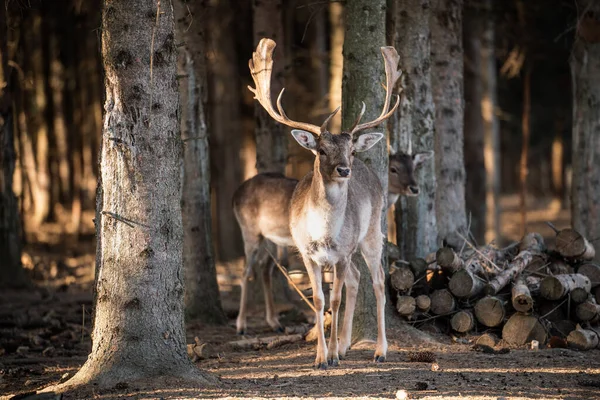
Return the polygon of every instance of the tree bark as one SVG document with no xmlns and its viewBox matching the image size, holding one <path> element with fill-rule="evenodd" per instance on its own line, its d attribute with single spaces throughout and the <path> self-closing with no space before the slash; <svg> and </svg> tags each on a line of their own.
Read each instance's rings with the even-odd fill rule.
<svg viewBox="0 0 600 400">
<path fill-rule="evenodd" d="M 572 226 L 585 237 L 592 238 L 600 238 L 600 136 L 598 132 L 600 128 L 600 98 L 598 94 L 600 87 L 600 43 L 592 37 L 586 34 L 590 28 L 597 29 L 600 23 L 600 2 L 587 0 L 578 3 L 579 10 L 585 10 L 586 15 L 578 15 L 579 21 L 576 34 L 570 62 L 571 66 L 573 98 L 573 131 L 572 160 L 573 164 L 572 185 Z"/>
<path fill-rule="evenodd" d="M 528 163 L 530 140 L 530 125 L 531 103 L 531 66 L 526 66 L 525 75 L 523 79 L 523 102 L 522 125 L 522 141 L 519 173 L 520 181 L 520 204 L 521 226 L 521 236 L 524 236 L 527 232 L 527 191 Z"/>
<path fill-rule="evenodd" d="M 347 129 L 353 124 L 361 108 L 361 100 L 366 104 L 366 111 L 362 121 L 368 121 L 377 118 L 382 109 L 385 98 L 385 93 L 381 85 L 385 80 L 384 64 L 380 48 L 385 45 L 385 16 L 386 4 L 385 0 L 355 0 L 346 4 L 344 44 L 343 51 L 344 57 L 343 64 L 342 103 L 342 128 Z M 353 326 L 353 340 L 374 339 L 377 333 L 376 310 L 376 300 L 370 277 L 370 273 L 360 253 L 356 253 L 352 259 L 361 274 Z M 387 140 L 383 139 L 367 152 L 356 154 L 362 161 L 378 175 L 385 194 L 387 193 L 388 181 L 388 163 Z M 386 276 L 388 273 L 385 247 L 381 257 Z M 382 211 L 382 232 L 387 232 L 386 214 Z M 385 132 L 385 127 L 380 127 L 379 131 Z M 393 308 L 393 303 L 388 300 L 388 304 Z"/>
<path fill-rule="evenodd" d="M 255 129 L 256 145 L 256 166 L 259 173 L 272 172 L 284 173 L 287 160 L 288 135 L 284 126 L 272 119 L 258 102 L 255 102 L 255 117 L 256 125 Z M 284 85 L 285 50 L 283 34 L 282 17 L 282 0 L 253 0 L 254 41 L 255 45 L 264 37 L 270 38 L 281 45 L 279 49 L 273 53 L 273 68 L 271 83 L 272 98 L 277 98 Z"/>
<path fill-rule="evenodd" d="M 182 211 L 184 235 L 183 248 L 183 261 L 186 282 L 185 289 L 185 297 L 186 314 L 204 322 L 224 324 L 227 320 L 221 305 L 212 245 L 210 178 L 210 154 L 206 113 L 206 104 L 207 92 L 205 38 L 207 2 L 203 1 L 192 3 L 176 0 L 174 4 L 175 19 L 177 23 L 176 36 L 179 46 L 178 63 L 179 87 L 181 110 L 181 136 L 183 143 L 183 162 Z"/>
<path fill-rule="evenodd" d="M 464 115 L 463 92 L 463 61 L 462 26 L 463 0 L 431 0 L 431 81 L 435 106 L 434 126 L 435 130 L 435 170 L 437 187 L 435 202 L 438 233 L 437 244 L 445 240 L 451 245 L 458 247 L 464 243 L 457 233 L 466 236 L 467 222 L 465 207 L 465 172 L 463 150 L 464 144 L 463 123 Z"/>
<path fill-rule="evenodd" d="M 332 112 L 342 104 L 342 89 L 343 67 L 344 22 L 344 7 L 342 2 L 330 2 L 329 6 L 330 36 L 330 69 L 329 92 L 329 111 Z M 341 131 L 341 121 L 335 116 L 330 123 L 330 131 L 337 132 Z"/>
<path fill-rule="evenodd" d="M 430 31 L 429 24 L 430 0 L 409 0 L 395 3 L 395 24 L 396 28 L 394 45 L 400 55 L 401 65 L 406 82 L 399 111 L 391 119 L 392 127 L 390 141 L 394 150 L 412 153 L 434 149 L 434 107 L 431 90 L 430 69 L 431 58 L 430 51 Z M 416 177 L 421 189 L 418 197 L 402 198 L 396 204 L 395 215 L 397 231 L 397 242 L 404 259 L 422 257 L 436 250 L 437 231 L 435 206 L 436 186 L 435 167 L 434 163 L 424 163 L 417 171 Z"/>
<path fill-rule="evenodd" d="M 211 152 L 213 156 L 211 162 L 211 185 L 214 191 L 215 200 L 214 204 L 216 219 L 213 225 L 216 238 L 216 253 L 218 261 L 230 261 L 243 257 L 243 240 L 231 206 L 233 194 L 243 180 L 241 154 L 244 133 L 242 123 L 240 96 L 240 77 L 237 69 L 238 57 L 234 36 L 235 28 L 231 9 L 235 6 L 231 0 L 211 0 L 209 12 L 208 49 L 210 53 L 208 60 L 209 86 L 209 104 L 211 129 L 210 136 Z"/>
<path fill-rule="evenodd" d="M 117 383 L 160 377 L 183 379 L 203 386 L 212 381 L 200 373 L 187 357 L 184 328 L 182 254 L 183 234 L 181 212 L 181 181 L 180 177 L 181 139 L 178 133 L 178 99 L 176 75 L 176 53 L 172 4 L 167 1 L 134 0 L 126 2 L 107 0 L 103 11 L 102 30 L 102 50 L 106 79 L 105 125 L 102 139 L 101 172 L 97 201 L 96 223 L 98 228 L 96 294 L 92 350 L 86 362 L 73 378 L 66 382 L 61 389 L 95 382 L 98 388 L 113 388 Z"/>
<path fill-rule="evenodd" d="M 558 300 L 569 294 L 574 288 L 582 288 L 589 293 L 591 289 L 591 283 L 588 277 L 581 274 L 563 274 L 565 275 L 548 276 L 541 281 L 540 288 L 540 293 L 543 298 L 550 300 Z"/>
<path fill-rule="evenodd" d="M 13 138 L 13 123 L 12 119 L 13 113 L 12 107 L 10 75 L 8 67 L 7 38 L 9 33 L 8 26 L 8 6 L 1 5 L 0 14 L 0 287 L 18 287 L 26 285 L 28 281 L 22 268 L 21 259 L 20 225 L 18 203 L 13 191 L 13 177 L 16 159 Z"/>
</svg>

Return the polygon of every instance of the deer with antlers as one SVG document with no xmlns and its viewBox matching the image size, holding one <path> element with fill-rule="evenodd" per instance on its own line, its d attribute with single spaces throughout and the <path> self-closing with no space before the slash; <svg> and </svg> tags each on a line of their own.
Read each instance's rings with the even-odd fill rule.
<svg viewBox="0 0 600 400">
<path fill-rule="evenodd" d="M 282 260 L 286 247 L 294 245 L 289 226 L 289 211 L 291 199 L 298 180 L 276 173 L 261 173 L 245 181 L 235 192 L 233 198 L 233 210 L 241 230 L 244 243 L 246 261 L 241 283 L 240 307 L 236 323 L 237 333 L 243 335 L 246 331 L 247 298 L 249 279 L 256 265 L 263 261 L 260 252 L 266 239 L 278 246 L 278 258 Z M 432 151 L 411 154 L 399 152 L 390 155 L 389 160 L 388 209 L 401 196 L 418 196 L 419 186 L 415 176 L 415 171 L 418 166 L 432 156 Z M 275 307 L 271 281 L 275 264 L 269 258 L 261 273 L 264 291 L 265 311 L 266 322 L 275 331 L 282 331 Z"/>
<path fill-rule="evenodd" d="M 353 314 L 356 302 L 360 273 L 350 259 L 356 250 L 360 250 L 371 272 L 377 303 L 378 336 L 374 359 L 378 362 L 385 361 L 387 350 L 384 309 L 385 301 L 384 273 L 381 263 L 383 236 L 381 229 L 381 216 L 384 206 L 384 193 L 377 175 L 362 162 L 354 157 L 355 153 L 368 150 L 384 137 L 382 133 L 365 133 L 355 138 L 358 132 L 377 126 L 391 116 L 398 106 L 399 99 L 390 110 L 392 91 L 401 73 L 397 68 L 399 56 L 393 47 L 382 47 L 382 53 L 385 61 L 386 81 L 386 97 L 381 115 L 373 121 L 360 124 L 360 120 L 365 111 L 364 102 L 360 116 L 349 131 L 333 135 L 326 126 L 339 108 L 330 115 L 321 126 L 290 120 L 281 106 L 282 90 L 277 100 L 277 112 L 273 106 L 270 94 L 270 85 L 273 61 L 272 56 L 276 43 L 270 39 L 262 39 L 249 62 L 250 70 L 256 87 L 250 89 L 264 109 L 277 121 L 293 128 L 292 135 L 300 145 L 315 154 L 314 169 L 303 178 L 296 186 L 290 202 L 290 230 L 294 243 L 301 255 L 310 278 L 316 315 L 316 326 L 319 331 L 315 367 L 325 369 L 328 365 L 339 366 L 339 355 L 344 356 L 350 346 Z M 325 345 L 323 322 L 324 298 L 321 281 L 321 272 L 324 265 L 334 265 L 334 279 L 331 297 L 332 321 L 331 335 L 328 349 Z M 338 340 L 338 319 L 342 287 L 346 284 L 346 306 L 340 344 Z"/>
</svg>

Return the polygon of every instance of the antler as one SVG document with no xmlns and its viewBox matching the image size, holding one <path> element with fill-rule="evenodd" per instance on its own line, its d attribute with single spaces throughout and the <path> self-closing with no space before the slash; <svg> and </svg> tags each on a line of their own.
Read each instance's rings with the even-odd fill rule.
<svg viewBox="0 0 600 400">
<path fill-rule="evenodd" d="M 350 130 L 351 135 L 359 131 L 379 125 L 383 121 L 390 117 L 397 108 L 400 102 L 400 96 L 397 96 L 397 100 L 393 108 L 389 110 L 393 88 L 402 74 L 401 70 L 397 69 L 399 61 L 399 56 L 394 47 L 388 46 L 380 48 L 384 58 L 386 75 L 386 97 L 383 109 L 381 115 L 376 119 L 370 122 L 365 123 L 358 125 L 365 111 L 365 106 L 364 102 L 359 116 Z"/>
<path fill-rule="evenodd" d="M 271 76 L 273 67 L 273 60 L 272 56 L 276 43 L 272 40 L 264 37 L 259 43 L 252 57 L 249 61 L 249 66 L 256 88 L 248 87 L 249 90 L 254 93 L 255 97 L 271 117 L 278 122 L 291 127 L 301 129 L 312 133 L 317 136 L 321 134 L 323 127 L 319 127 L 311 124 L 294 121 L 288 118 L 281 105 L 281 99 L 285 88 L 282 89 L 277 100 L 277 106 L 279 113 L 273 108 L 270 93 Z M 328 122 L 329 118 L 324 125 Z"/>
</svg>

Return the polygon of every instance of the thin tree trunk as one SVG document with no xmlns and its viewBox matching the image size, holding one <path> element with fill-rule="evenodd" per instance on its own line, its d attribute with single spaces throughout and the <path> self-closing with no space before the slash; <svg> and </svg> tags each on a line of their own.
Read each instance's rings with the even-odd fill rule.
<svg viewBox="0 0 600 400">
<path fill-rule="evenodd" d="M 470 220 L 470 233 L 477 243 L 483 244 L 485 240 L 487 207 L 486 202 L 486 173 L 484 157 L 484 124 L 482 110 L 482 101 L 483 87 L 481 73 L 483 61 L 481 57 L 483 19 L 477 10 L 467 1 L 465 7 L 463 22 L 464 66 L 464 96 L 465 102 L 464 125 L 464 157 L 466 176 L 465 193 L 466 207 Z"/>
<path fill-rule="evenodd" d="M 434 149 L 434 106 L 432 98 L 430 74 L 430 30 L 429 26 L 430 0 L 407 0 L 396 5 L 396 19 L 395 46 L 400 56 L 402 70 L 404 71 L 406 83 L 399 112 L 393 116 L 395 127 L 392 133 L 391 141 L 397 144 L 399 150 L 414 153 Z M 396 205 L 397 242 L 404 259 L 422 257 L 436 250 L 437 230 L 435 207 L 436 187 L 435 166 L 433 162 L 423 164 L 416 173 L 416 179 L 420 184 L 421 190 L 418 197 L 402 198 Z"/>
<path fill-rule="evenodd" d="M 556 116 L 555 125 L 555 135 L 552 143 L 551 154 L 551 164 L 552 184 L 552 188 L 555 200 L 559 202 L 562 206 L 564 195 L 564 142 L 563 137 L 564 121 L 562 116 Z"/>
<path fill-rule="evenodd" d="M 210 55 L 208 59 L 209 87 L 209 104 L 211 129 L 210 138 L 212 159 L 211 164 L 211 179 L 215 197 L 214 205 L 216 218 L 213 231 L 216 237 L 217 257 L 219 261 L 229 261 L 243 257 L 242 239 L 241 233 L 233 213 L 231 202 L 234 192 L 242 182 L 241 145 L 244 139 L 240 105 L 240 78 L 236 67 L 238 60 L 234 37 L 234 18 L 230 11 L 233 7 L 232 0 L 211 0 L 209 12 L 208 29 Z"/>
<path fill-rule="evenodd" d="M 92 350 L 86 362 L 73 378 L 62 385 L 62 389 L 73 386 L 95 383 L 97 388 L 114 388 L 117 383 L 161 377 L 181 379 L 204 385 L 209 382 L 187 357 L 184 324 L 182 258 L 183 231 L 180 202 L 181 198 L 181 140 L 178 134 L 178 100 L 176 76 L 176 52 L 172 6 L 169 1 L 131 0 L 125 3 L 107 0 L 103 11 L 102 44 L 106 81 L 105 125 L 102 143 L 100 188 L 98 192 L 96 217 L 98 230 L 96 300 Z"/>
<path fill-rule="evenodd" d="M 204 322 L 224 324 L 227 320 L 221 305 L 217 281 L 212 244 L 210 180 L 210 156 L 205 106 L 207 97 L 206 58 L 204 37 L 206 26 L 207 1 L 188 3 L 182 0 L 175 0 L 174 5 L 175 15 L 177 23 L 176 37 L 179 44 L 178 68 L 181 108 L 181 135 L 183 143 L 183 180 L 182 209 L 184 236 L 183 246 L 183 259 L 186 283 L 185 292 L 186 315 L 197 318 Z"/>
<path fill-rule="evenodd" d="M 384 74 L 384 65 L 380 49 L 385 43 L 385 16 L 386 4 L 385 0 L 355 0 L 346 4 L 346 22 L 344 48 L 343 75 L 348 78 L 342 82 L 342 108 L 343 112 L 342 127 L 348 130 L 360 112 L 362 100 L 366 105 L 366 112 L 363 117 L 364 121 L 372 120 L 378 117 L 386 95 L 381 85 Z M 357 252 L 352 259 L 361 274 L 352 334 L 353 340 L 373 339 L 377 336 L 376 299 L 371 282 L 369 270 L 361 255 Z M 357 155 L 378 175 L 384 189 L 387 194 L 388 178 L 388 163 L 387 140 L 380 141 L 368 152 Z M 382 212 L 382 232 L 387 232 L 386 214 Z M 387 265 L 384 248 L 382 264 Z M 385 125 L 378 128 L 385 134 Z M 388 302 L 392 308 L 394 302 Z"/>
<path fill-rule="evenodd" d="M 255 130 L 256 142 L 256 166 L 259 173 L 266 172 L 275 172 L 284 173 L 287 160 L 288 135 L 285 130 L 283 125 L 278 123 L 271 118 L 261 105 L 255 102 L 255 116 L 256 126 Z M 277 43 L 281 43 L 281 48 L 274 52 L 274 63 L 272 75 L 272 97 L 276 98 L 284 85 L 285 48 L 283 35 L 282 16 L 282 0 L 253 0 L 253 35 L 255 44 L 265 37 L 273 39 Z"/>
<path fill-rule="evenodd" d="M 13 176 L 16 160 L 13 140 L 12 107 L 12 102 L 10 90 L 11 86 L 8 62 L 7 46 L 8 26 L 8 13 L 7 8 L 2 4 L 0 12 L 0 287 L 16 287 L 23 286 L 28 282 L 21 265 L 20 225 L 17 199 L 13 192 Z"/>
<path fill-rule="evenodd" d="M 329 5 L 330 37 L 330 61 L 329 100 L 329 111 L 332 112 L 342 104 L 342 93 L 343 61 L 344 58 L 342 53 L 344 41 L 344 7 L 342 2 L 331 2 Z M 330 130 L 333 132 L 341 132 L 341 121 L 338 117 L 334 117 L 330 124 Z"/>
<path fill-rule="evenodd" d="M 531 99 L 530 101 L 531 93 L 530 87 L 531 77 L 531 71 L 530 67 L 526 67 L 523 83 L 523 103 L 522 126 L 522 142 L 520 164 L 520 205 L 521 227 L 521 238 L 527 233 L 527 187 L 528 165 L 528 159 L 530 136 L 530 129 Z"/>
<path fill-rule="evenodd" d="M 486 175 L 486 199 L 487 217 L 486 242 L 501 238 L 500 217 L 500 206 L 499 202 L 500 192 L 500 145 L 499 126 L 496 111 L 498 102 L 497 97 L 497 74 L 496 61 L 494 53 L 495 47 L 495 30 L 492 10 L 493 0 L 485 0 L 482 26 L 483 26 L 481 46 L 481 62 L 480 78 L 482 82 L 482 92 L 481 105 L 484 127 L 484 156 Z"/>
<path fill-rule="evenodd" d="M 433 0 L 431 20 L 431 54 L 432 62 L 431 79 L 435 109 L 435 164 L 437 188 L 435 202 L 439 244 L 444 240 L 458 248 L 464 242 L 457 233 L 465 235 L 467 227 L 467 221 L 465 209 L 465 174 L 463 150 L 463 120 L 464 116 L 463 95 L 463 67 L 462 22 L 463 0 Z"/>
<path fill-rule="evenodd" d="M 579 2 L 579 10 L 585 10 L 586 14 L 578 16 L 577 32 L 571 58 L 572 87 L 574 104 L 573 109 L 573 147 L 572 160 L 573 164 L 572 183 L 572 227 L 590 240 L 595 240 L 600 237 L 600 134 L 600 106 L 598 102 L 600 87 L 600 44 L 588 33 L 599 27 L 600 3 L 596 1 L 588 0 Z"/>
</svg>

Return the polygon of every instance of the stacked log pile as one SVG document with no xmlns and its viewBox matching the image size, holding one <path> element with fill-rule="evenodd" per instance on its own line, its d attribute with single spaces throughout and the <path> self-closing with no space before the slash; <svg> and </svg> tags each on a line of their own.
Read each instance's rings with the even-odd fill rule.
<svg viewBox="0 0 600 400">
<path fill-rule="evenodd" d="M 592 244 L 573 229 L 556 230 L 554 249 L 548 249 L 541 235 L 530 232 L 519 242 L 501 249 L 489 245 L 479 249 L 466 242 L 463 249 L 444 247 L 423 259 L 407 261 L 398 260 L 393 249 L 387 253 L 392 263 L 390 285 L 397 294 L 396 306 L 398 313 L 419 328 L 437 333 L 451 333 L 456 336 L 486 334 L 485 339 L 499 337 L 508 345 L 524 345 L 537 340 L 541 346 L 567 342 L 569 346 L 580 349 L 600 348 L 600 265 L 593 262 L 595 251 Z"/>
</svg>

